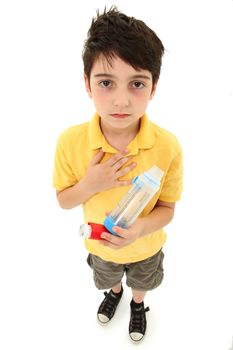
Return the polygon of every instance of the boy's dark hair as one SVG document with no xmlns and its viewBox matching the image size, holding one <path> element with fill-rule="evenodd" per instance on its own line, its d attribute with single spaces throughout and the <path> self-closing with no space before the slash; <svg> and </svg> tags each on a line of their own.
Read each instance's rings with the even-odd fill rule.
<svg viewBox="0 0 233 350">
<path fill-rule="evenodd" d="M 162 58 L 164 51 L 164 47 L 161 41 L 154 32 L 142 21 L 126 15 L 118 11 L 117 7 L 113 6 L 107 12 L 105 7 L 103 14 L 99 14 L 97 10 L 97 17 L 92 20 L 85 43 L 82 55 L 84 66 L 84 71 L 90 83 L 90 75 L 93 64 L 100 54 L 104 55 L 110 65 L 111 65 L 111 60 L 114 56 L 118 56 L 137 70 L 142 69 L 150 71 L 152 75 L 152 83 L 154 84 L 158 80 L 160 73 Z"/>
</svg>

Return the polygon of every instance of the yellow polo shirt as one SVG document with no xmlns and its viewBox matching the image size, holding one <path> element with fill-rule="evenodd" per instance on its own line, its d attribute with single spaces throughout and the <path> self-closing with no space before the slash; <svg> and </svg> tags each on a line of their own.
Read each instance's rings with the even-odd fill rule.
<svg viewBox="0 0 233 350">
<path fill-rule="evenodd" d="M 137 135 L 127 147 L 129 154 L 134 157 L 129 162 L 136 162 L 137 166 L 133 168 L 130 172 L 121 178 L 129 180 L 134 178 L 154 165 L 162 169 L 164 173 L 159 191 L 151 200 L 141 214 L 141 216 L 146 216 L 152 211 L 158 199 L 169 202 L 175 202 L 180 199 L 182 188 L 182 151 L 176 137 L 171 133 L 151 122 L 145 113 L 141 119 L 140 129 Z M 55 157 L 55 161 L 53 177 L 53 185 L 58 190 L 62 190 L 75 184 L 86 174 L 87 168 L 91 160 L 100 147 L 105 153 L 102 163 L 119 151 L 109 145 L 101 131 L 99 123 L 99 117 L 96 113 L 91 121 L 83 124 L 71 127 L 64 131 L 58 139 Z M 85 239 L 85 246 L 89 252 L 100 257 L 105 260 L 120 263 L 128 263 L 143 260 L 153 255 L 160 250 L 166 240 L 166 235 L 163 229 L 142 237 L 131 244 L 120 249 L 113 249 L 100 245 L 98 241 L 89 239 Z M 122 197 L 130 188 L 130 186 L 123 186 L 104 191 L 96 194 L 83 204 L 84 221 L 103 224 L 106 212 L 110 212 L 116 205 Z"/>
</svg>

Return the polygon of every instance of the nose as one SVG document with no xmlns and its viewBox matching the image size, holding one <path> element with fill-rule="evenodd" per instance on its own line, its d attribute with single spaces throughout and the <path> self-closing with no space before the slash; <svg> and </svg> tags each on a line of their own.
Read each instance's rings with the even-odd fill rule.
<svg viewBox="0 0 233 350">
<path fill-rule="evenodd" d="M 130 103 L 130 101 L 129 97 L 128 92 L 123 89 L 118 89 L 120 90 L 115 91 L 113 98 L 113 106 L 121 108 L 128 107 Z"/>
</svg>

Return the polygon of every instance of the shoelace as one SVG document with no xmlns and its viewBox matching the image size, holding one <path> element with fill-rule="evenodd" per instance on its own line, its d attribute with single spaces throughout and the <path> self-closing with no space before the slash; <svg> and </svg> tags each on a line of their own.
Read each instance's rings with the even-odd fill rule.
<svg viewBox="0 0 233 350">
<path fill-rule="evenodd" d="M 105 290 L 104 294 L 106 298 L 105 299 L 99 309 L 98 313 L 102 313 L 109 317 L 110 319 L 113 314 L 115 310 L 118 303 L 119 297 L 118 297 L 114 295 L 110 292 L 111 293 L 107 293 Z"/>
<path fill-rule="evenodd" d="M 144 334 L 145 332 L 145 326 L 146 320 L 145 313 L 149 311 L 150 310 L 147 306 L 144 310 L 144 307 L 139 307 L 141 308 L 132 308 L 131 313 L 130 325 L 129 329 L 130 333 L 133 332 L 138 332 Z"/>
</svg>

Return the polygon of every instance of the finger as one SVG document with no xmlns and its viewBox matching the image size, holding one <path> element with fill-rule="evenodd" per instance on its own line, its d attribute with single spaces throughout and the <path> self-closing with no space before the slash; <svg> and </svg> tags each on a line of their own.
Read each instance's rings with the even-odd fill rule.
<svg viewBox="0 0 233 350">
<path fill-rule="evenodd" d="M 97 152 L 91 160 L 90 165 L 95 165 L 99 163 L 102 159 L 104 155 L 104 153 L 102 149 L 101 150 Z"/>
<path fill-rule="evenodd" d="M 120 187 L 124 186 L 128 186 L 132 185 L 132 180 L 116 180 L 115 183 L 115 187 L 122 186 Z"/>
<path fill-rule="evenodd" d="M 126 239 L 128 235 L 128 230 L 123 228 L 119 226 L 114 226 L 112 229 L 114 232 L 122 238 L 125 238 Z"/>
<path fill-rule="evenodd" d="M 132 156 L 130 157 L 125 157 L 120 159 L 112 165 L 112 169 L 116 172 L 126 164 L 132 157 Z"/>
<path fill-rule="evenodd" d="M 107 232 L 103 232 L 102 234 L 101 232 L 101 238 L 102 238 L 107 241 L 113 244 L 118 245 L 121 243 L 122 238 L 113 234 Z"/>
<path fill-rule="evenodd" d="M 120 152 L 111 157 L 107 162 L 106 160 L 106 164 L 112 167 L 114 164 L 124 157 L 127 153 L 125 153 L 126 151 L 122 152 Z"/>
<path fill-rule="evenodd" d="M 121 169 L 116 172 L 116 178 L 122 177 L 123 176 L 130 172 L 137 164 L 138 163 L 133 162 L 131 163 L 127 166 L 126 167 Z"/>
</svg>

